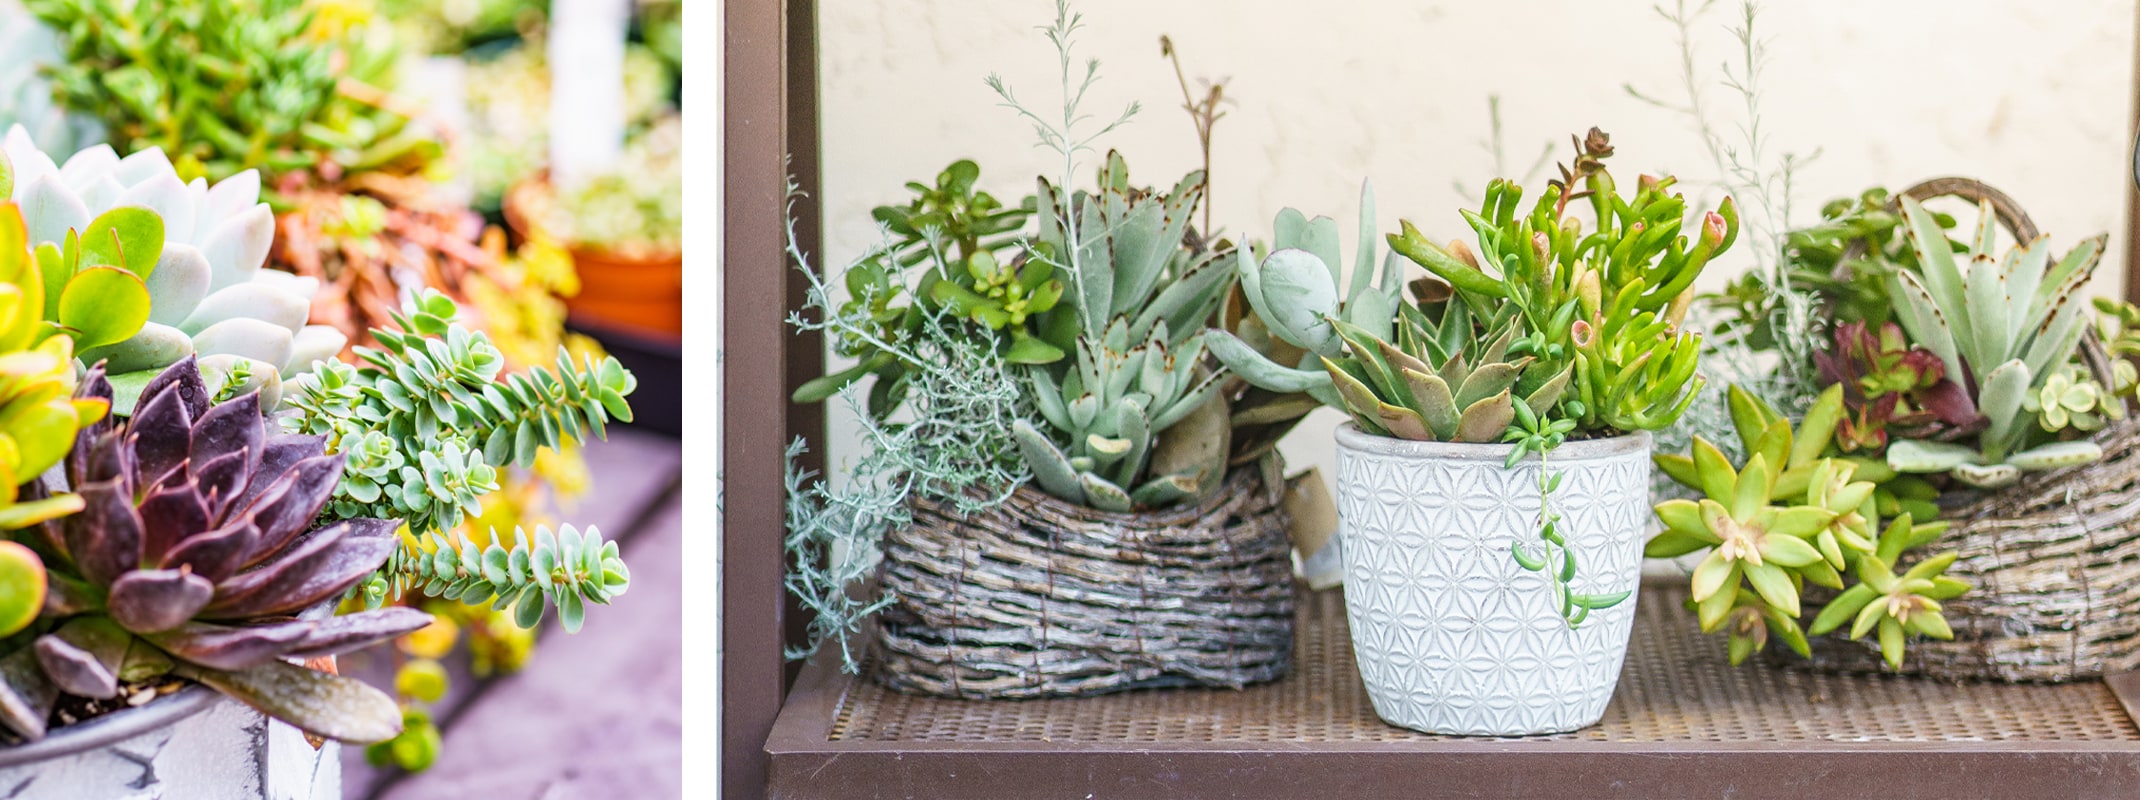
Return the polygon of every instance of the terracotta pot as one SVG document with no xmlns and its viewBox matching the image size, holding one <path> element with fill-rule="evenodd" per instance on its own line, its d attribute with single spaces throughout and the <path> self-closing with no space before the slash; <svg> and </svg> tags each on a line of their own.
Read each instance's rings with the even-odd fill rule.
<svg viewBox="0 0 2140 800">
<path fill-rule="evenodd" d="M 625 252 L 568 244 L 581 285 L 578 295 L 565 299 L 569 318 L 575 323 L 625 331 L 661 341 L 680 344 L 682 329 L 682 252 Z M 545 177 L 522 182 L 504 195 L 502 208 L 509 227 L 523 239 L 535 230 L 532 220 L 554 198 Z"/>
<path fill-rule="evenodd" d="M 565 300 L 568 312 L 573 321 L 623 328 L 673 342 L 681 339 L 683 317 L 682 298 L 682 256 L 680 252 L 638 256 L 627 256 L 594 249 L 570 247 L 581 283 L 580 293 Z"/>
</svg>

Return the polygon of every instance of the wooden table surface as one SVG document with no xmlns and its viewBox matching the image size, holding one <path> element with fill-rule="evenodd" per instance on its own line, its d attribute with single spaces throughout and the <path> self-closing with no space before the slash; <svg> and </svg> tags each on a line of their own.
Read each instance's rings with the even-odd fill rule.
<svg viewBox="0 0 2140 800">
<path fill-rule="evenodd" d="M 543 800 L 676 797 L 680 794 L 682 761 L 681 572 L 680 443 L 675 439 L 625 428 L 612 428 L 608 441 L 589 441 L 585 454 L 594 483 L 586 496 L 558 517 L 584 527 L 591 524 L 619 543 L 633 576 L 629 591 L 609 606 L 591 606 L 581 632 L 567 635 L 548 614 L 532 657 L 523 671 L 480 681 L 470 675 L 462 652 L 450 660 L 452 691 L 431 710 L 445 737 L 435 765 L 417 775 L 367 766 L 362 747 L 344 747 L 342 759 L 346 800 L 413 800 L 474 797 Z M 380 686 L 391 686 L 391 656 L 377 649 L 343 657 L 343 670 Z"/>
</svg>

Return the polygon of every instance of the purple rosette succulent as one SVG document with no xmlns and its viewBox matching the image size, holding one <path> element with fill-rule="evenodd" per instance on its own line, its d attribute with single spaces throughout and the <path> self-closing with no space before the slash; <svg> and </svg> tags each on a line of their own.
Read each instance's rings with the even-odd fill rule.
<svg viewBox="0 0 2140 800">
<path fill-rule="evenodd" d="M 315 526 L 343 474 L 344 455 L 327 453 L 325 437 L 282 433 L 264 418 L 256 392 L 214 404 L 193 358 L 172 365 L 145 387 L 132 418 L 117 424 L 107 421 L 82 430 L 64 465 L 69 485 L 84 501 L 82 512 L 43 524 L 40 545 L 51 573 L 51 585 L 35 644 L 0 660 L 0 722 L 26 737 L 39 738 L 59 692 L 98 699 L 115 696 L 122 684 L 170 674 L 197 681 L 314 734 L 354 742 L 382 741 L 401 730 L 401 711 L 389 696 L 362 683 L 291 662 L 354 650 L 428 625 L 430 615 L 400 606 L 335 616 L 336 600 L 379 568 L 399 544 L 396 520 L 353 519 Z M 83 381 L 81 396 L 109 398 L 112 387 L 98 369 Z"/>
</svg>

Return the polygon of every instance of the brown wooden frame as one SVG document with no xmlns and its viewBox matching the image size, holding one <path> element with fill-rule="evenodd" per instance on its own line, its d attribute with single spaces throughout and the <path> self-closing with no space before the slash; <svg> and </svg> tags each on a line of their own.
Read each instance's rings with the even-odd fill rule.
<svg viewBox="0 0 2140 800">
<path fill-rule="evenodd" d="M 805 619 L 791 607 L 783 586 L 783 453 L 792 437 L 822 440 L 822 409 L 787 402 L 791 390 L 822 371 L 822 348 L 817 336 L 798 335 L 784 322 L 788 309 L 799 306 L 806 279 L 789 265 L 783 236 L 790 178 L 801 193 L 793 204 L 798 239 L 807 254 L 819 250 L 815 0 L 731 0 L 724 5 L 723 134 L 724 165 L 722 342 L 723 400 L 721 594 L 723 673 L 721 692 L 723 797 L 761 797 L 766 790 L 764 745 L 794 672 L 782 654 Z M 822 467 L 815 457 L 805 467 Z"/>
</svg>

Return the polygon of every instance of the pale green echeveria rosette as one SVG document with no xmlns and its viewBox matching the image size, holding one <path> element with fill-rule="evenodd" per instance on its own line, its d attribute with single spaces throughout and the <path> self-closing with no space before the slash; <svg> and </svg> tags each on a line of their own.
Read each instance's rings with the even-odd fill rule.
<svg viewBox="0 0 2140 800">
<path fill-rule="evenodd" d="M 204 178 L 182 181 L 164 151 L 152 147 L 122 158 L 107 143 L 91 146 L 58 163 L 38 148 L 27 129 L 16 125 L 0 145 L 14 171 L 13 200 L 22 207 L 33 245 L 62 243 L 70 229 L 87 230 L 92 219 L 115 207 L 144 207 L 163 218 L 165 244 L 153 268 L 143 276 L 152 301 L 148 322 L 132 338 L 79 353 L 85 365 L 103 360 L 115 390 L 114 414 L 128 415 L 142 387 L 167 366 L 195 354 L 212 386 L 233 384 L 237 392 L 258 390 L 270 410 L 280 401 L 282 379 L 305 371 L 342 350 L 347 338 L 332 326 L 306 324 L 318 279 L 263 268 L 274 238 L 275 218 L 269 206 L 261 201 L 259 173 L 249 169 L 211 186 Z"/>
</svg>

